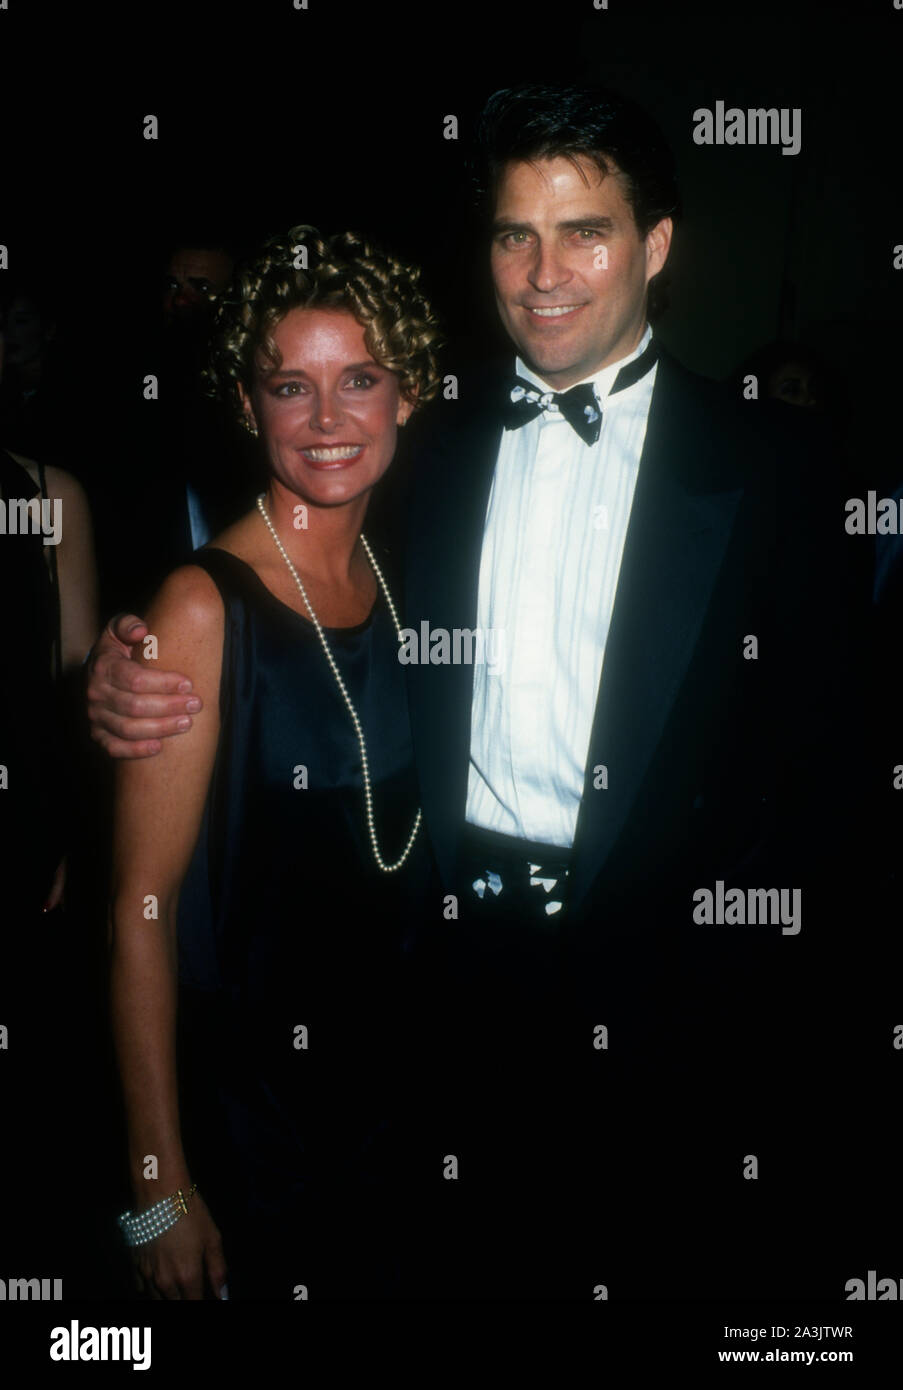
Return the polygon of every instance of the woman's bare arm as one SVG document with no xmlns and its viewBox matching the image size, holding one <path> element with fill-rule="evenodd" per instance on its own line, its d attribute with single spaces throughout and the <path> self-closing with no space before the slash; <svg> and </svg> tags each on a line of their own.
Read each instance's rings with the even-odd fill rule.
<svg viewBox="0 0 903 1390">
<path fill-rule="evenodd" d="M 80 668 L 96 637 L 98 621 L 97 573 L 90 511 L 86 495 L 80 483 L 70 473 L 55 467 L 45 469 L 45 496 L 54 506 L 61 521 L 58 546 L 44 548 L 44 558 L 51 573 L 50 558 L 55 556 L 59 591 L 61 649 L 60 654 L 61 673 L 68 685 Z M 65 853 L 57 867 L 43 910 L 50 911 L 63 903 L 66 879 L 66 858 Z M 41 475 L 37 462 L 14 454 L 12 455 L 39 486 Z M 67 690 L 67 700 L 72 698 L 73 690 Z"/>
<path fill-rule="evenodd" d="M 88 500 L 83 487 L 73 475 L 60 468 L 49 466 L 44 470 L 45 498 L 58 505 L 58 514 L 61 519 L 59 544 L 55 547 L 60 598 L 61 664 L 64 673 L 80 667 L 98 634 L 98 586 L 93 527 Z M 37 463 L 14 453 L 13 458 L 28 472 L 36 484 L 40 484 L 40 471 Z"/>
<path fill-rule="evenodd" d="M 92 521 L 86 493 L 76 479 L 62 470 L 51 467 L 46 469 L 47 497 L 62 502 L 62 527 L 60 544 L 57 549 L 57 564 L 60 598 L 61 638 L 61 662 L 63 674 L 80 668 L 98 633 L 98 586 Z"/>
<path fill-rule="evenodd" d="M 197 720 L 189 738 L 168 740 L 157 758 L 117 763 L 114 821 L 114 861 L 110 911 L 111 999 L 114 1036 L 125 1101 L 128 1128 L 130 1175 L 138 1205 L 149 1205 L 188 1183 L 191 1177 L 182 1147 L 177 1096 L 175 1027 L 177 992 L 176 916 L 180 888 L 197 840 L 220 732 L 217 700 L 212 700 Z M 149 628 L 157 643 L 157 664 L 177 668 L 211 692 L 219 688 L 224 618 L 222 601 L 210 577 L 196 566 L 186 566 L 171 575 L 150 607 Z M 157 1179 L 143 1177 L 148 1154 L 157 1159 Z M 135 659 L 141 662 L 146 642 L 135 649 Z"/>
</svg>

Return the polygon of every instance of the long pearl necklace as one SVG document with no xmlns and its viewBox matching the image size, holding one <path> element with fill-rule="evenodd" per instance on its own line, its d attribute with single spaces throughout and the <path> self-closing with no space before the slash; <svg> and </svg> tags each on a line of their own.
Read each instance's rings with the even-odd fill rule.
<svg viewBox="0 0 903 1390">
<path fill-rule="evenodd" d="M 409 856 L 421 823 L 422 814 L 419 809 L 404 851 L 395 863 L 388 864 L 384 861 L 377 842 L 369 766 L 362 726 L 325 636 L 296 569 L 286 551 L 266 511 L 263 500 L 264 493 L 257 498 L 257 506 L 279 551 L 286 563 L 308 610 L 328 662 L 350 715 L 358 740 L 361 756 L 367 823 L 373 854 L 378 867 L 383 873 L 392 873 L 401 868 Z M 398 617 L 387 585 L 363 532 L 360 537 L 369 561 L 384 595 L 400 642 L 402 638 Z"/>
</svg>

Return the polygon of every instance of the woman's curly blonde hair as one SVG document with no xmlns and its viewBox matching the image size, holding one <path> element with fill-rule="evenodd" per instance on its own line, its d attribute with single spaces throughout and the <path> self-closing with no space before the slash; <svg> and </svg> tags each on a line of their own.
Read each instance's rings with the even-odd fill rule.
<svg viewBox="0 0 903 1390">
<path fill-rule="evenodd" d="M 416 407 L 436 394 L 440 381 L 436 354 L 443 341 L 436 316 L 419 288 L 420 270 L 384 252 L 360 234 L 347 232 L 324 238 L 314 226 L 298 224 L 284 234 L 268 238 L 251 260 L 239 268 L 217 311 L 210 365 L 204 373 L 208 391 L 224 399 L 241 423 L 244 415 L 238 384 L 248 393 L 255 380 L 258 353 L 277 370 L 282 362 L 271 334 L 289 311 L 301 307 L 343 308 L 364 327 L 366 347 L 378 364 L 398 375 L 401 395 Z M 303 247 L 306 251 L 307 269 L 295 268 Z"/>
</svg>

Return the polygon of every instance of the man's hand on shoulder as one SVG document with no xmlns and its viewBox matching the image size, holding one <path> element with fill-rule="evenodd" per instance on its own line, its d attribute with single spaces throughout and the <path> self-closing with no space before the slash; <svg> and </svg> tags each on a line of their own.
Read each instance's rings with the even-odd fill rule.
<svg viewBox="0 0 903 1390">
<path fill-rule="evenodd" d="M 193 693 L 191 681 L 181 673 L 149 670 L 145 665 L 132 659 L 132 648 L 149 635 L 147 624 L 133 614 L 121 614 L 111 619 L 94 646 L 88 661 L 87 708 L 92 737 L 112 758 L 129 759 L 149 757 L 159 752 L 164 738 L 187 731 L 192 725 L 191 715 L 202 709 L 202 700 Z"/>
</svg>

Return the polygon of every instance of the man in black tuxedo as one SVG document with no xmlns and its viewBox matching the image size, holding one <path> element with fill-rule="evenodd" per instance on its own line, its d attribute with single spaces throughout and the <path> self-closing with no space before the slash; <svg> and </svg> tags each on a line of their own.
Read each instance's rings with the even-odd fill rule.
<svg viewBox="0 0 903 1390">
<path fill-rule="evenodd" d="M 411 668 L 410 705 L 425 816 L 446 889 L 461 896 L 446 934 L 454 986 L 448 1086 L 461 1118 L 479 1116 L 472 1141 L 495 1230 L 505 1219 L 509 1286 L 585 1294 L 598 1281 L 650 1295 L 731 1291 L 777 1296 L 798 1274 L 778 1267 L 764 1235 L 752 1248 L 718 1232 L 739 1220 L 749 1239 L 779 1228 L 807 1142 L 780 1111 L 788 1070 L 815 1058 L 816 984 L 830 951 L 820 896 L 832 857 L 850 851 L 843 829 L 849 806 L 836 781 L 848 593 L 818 483 L 830 474 L 825 437 L 688 373 L 662 349 L 647 322 L 647 296 L 667 257 L 679 201 L 668 150 L 652 122 L 625 101 L 595 91 L 529 88 L 496 94 L 483 116 L 478 143 L 497 306 L 519 358 L 446 405 L 435 443 L 420 459 L 408 529 L 406 622 L 421 633 L 476 629 L 501 659 L 469 665 L 422 661 Z M 705 893 L 783 889 L 784 916 L 705 923 Z M 831 614 L 833 657 L 818 640 L 818 612 Z M 757 1181 L 748 1153 L 768 1171 Z"/>
<path fill-rule="evenodd" d="M 654 123 L 625 100 L 593 90 L 527 87 L 495 94 L 482 117 L 479 140 L 497 307 L 518 357 L 447 402 L 417 467 L 407 524 L 405 599 L 410 708 L 426 827 L 436 856 L 437 990 L 428 1000 L 434 1023 L 437 1164 L 444 1164 L 436 1226 L 429 1227 L 434 1279 L 447 1297 L 642 1297 L 779 1296 L 797 1287 L 770 1245 L 791 1201 L 801 1142 L 775 1091 L 789 1057 L 799 1067 L 814 1014 L 799 1012 L 818 966 L 822 869 L 846 842 L 833 756 L 848 593 L 829 558 L 831 529 L 813 492 L 819 443 L 808 421 L 776 423 L 768 406 L 733 400 L 671 359 L 649 327 L 648 300 L 667 258 L 679 202 L 670 155 Z M 110 643 L 95 658 L 95 699 L 112 683 Z M 175 732 L 169 719 L 133 726 L 137 738 Z M 828 613 L 834 658 L 812 629 Z M 99 726 L 128 738 L 128 720 Z M 182 697 L 169 697 L 167 712 L 183 713 Z"/>
</svg>

